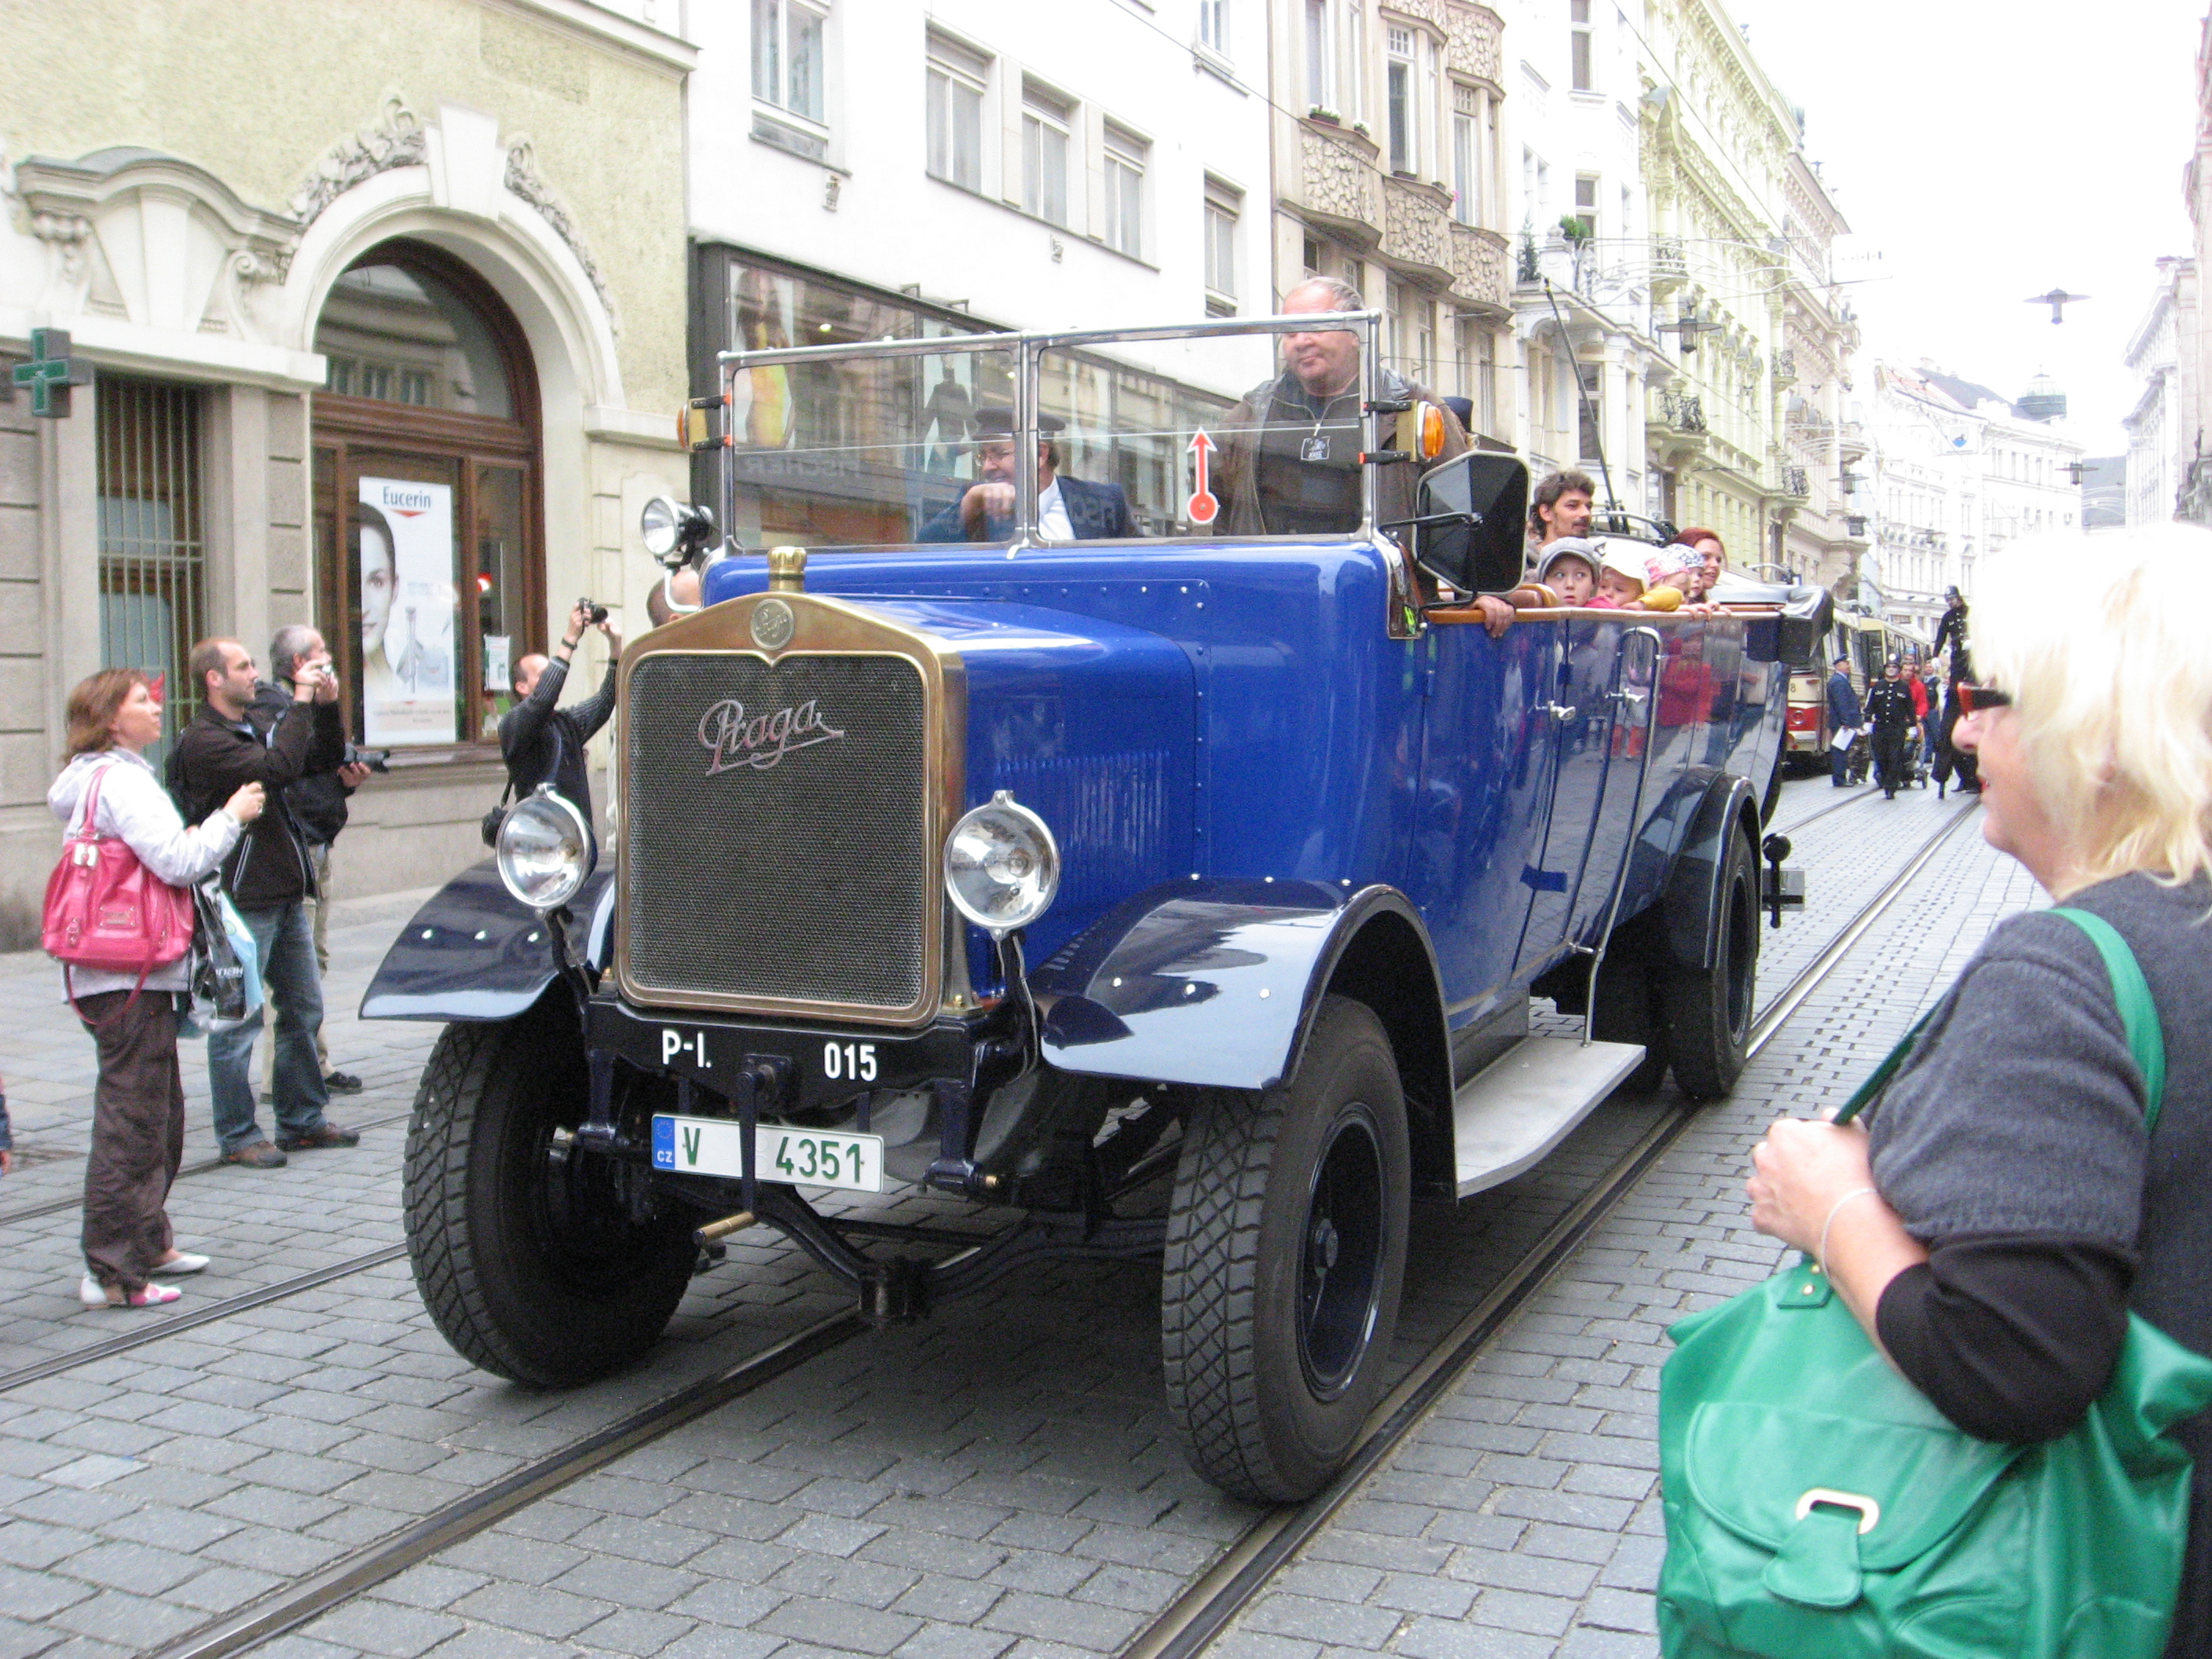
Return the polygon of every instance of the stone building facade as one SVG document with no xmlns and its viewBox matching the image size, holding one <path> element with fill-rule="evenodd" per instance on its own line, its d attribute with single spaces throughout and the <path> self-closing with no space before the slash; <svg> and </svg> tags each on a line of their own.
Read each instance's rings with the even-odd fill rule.
<svg viewBox="0 0 2212 1659">
<path fill-rule="evenodd" d="M 1348 280 L 1388 316 L 1387 361 L 1401 374 L 1472 404 L 1474 433 L 1497 447 L 1513 447 L 1519 416 L 1508 269 L 1514 179 L 1506 153 L 1505 21 L 1498 9 L 1458 0 L 1267 0 L 1272 115 L 1273 283 L 1277 297 L 1313 274 Z"/>
<path fill-rule="evenodd" d="M 197 636 L 234 634 L 261 656 L 275 627 L 312 620 L 337 653 L 357 740 L 392 749 L 392 770 L 361 790 L 336 862 L 339 895 L 422 885 L 481 855 L 476 822 L 500 790 L 494 724 L 512 660 L 547 643 L 577 593 L 591 592 L 639 623 L 648 573 L 631 529 L 641 501 L 684 482 L 672 415 L 684 394 L 683 91 L 693 49 L 647 21 L 649 0 L 620 9 L 581 0 L 402 0 L 302 26 L 298 9 L 253 0 L 208 9 L 94 3 L 18 14 L 1 67 L 0 354 L 12 364 L 58 330 L 90 383 L 75 389 L 67 418 L 39 418 L 27 392 L 0 405 L 0 937 L 27 942 L 58 836 L 45 805 L 70 685 L 104 665 L 163 673 L 173 720 L 196 707 L 183 656 Z"/>
<path fill-rule="evenodd" d="M 1508 137 L 1518 189 L 1513 298 L 1523 414 L 1515 434 L 1534 473 L 1576 467 L 1598 483 L 1597 503 L 1638 514 L 1656 512 L 1647 465 L 1647 406 L 1652 388 L 1672 385 L 1676 371 L 1653 324 L 1654 268 L 1638 134 L 1641 43 L 1625 14 L 1612 7 L 1522 0 L 1510 11 L 1507 38 L 1516 83 Z"/>
<path fill-rule="evenodd" d="M 1654 501 L 1667 517 L 1719 530 L 1736 562 L 1832 568 L 1850 555 L 1848 522 L 1837 535 L 1837 499 L 1812 495 L 1814 451 L 1831 448 L 1813 416 L 1839 424 L 1805 389 L 1818 382 L 1824 399 L 1845 380 L 1856 336 L 1826 269 L 1827 246 L 1844 226 L 1803 154 L 1802 121 L 1758 64 L 1747 40 L 1714 0 L 1663 0 L 1648 8 L 1638 39 L 1644 91 L 1638 105 L 1652 250 L 1654 331 L 1667 335 L 1674 376 L 1652 394 L 1648 443 Z"/>
</svg>

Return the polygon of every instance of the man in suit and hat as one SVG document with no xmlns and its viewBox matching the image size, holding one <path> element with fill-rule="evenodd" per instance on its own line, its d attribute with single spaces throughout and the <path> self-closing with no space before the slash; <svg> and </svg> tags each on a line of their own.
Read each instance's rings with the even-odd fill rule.
<svg viewBox="0 0 2212 1659">
<path fill-rule="evenodd" d="M 975 416 L 975 447 L 980 478 L 957 501 L 933 515 L 915 538 L 921 543 L 994 542 L 1011 538 L 1016 501 L 1016 464 L 1012 410 L 987 405 Z M 1063 430 L 1066 422 L 1058 416 L 1039 413 L 1036 489 L 1037 532 L 1042 541 L 1133 538 L 1141 535 L 1121 487 L 1059 476 L 1060 450 L 1053 435 Z"/>
</svg>

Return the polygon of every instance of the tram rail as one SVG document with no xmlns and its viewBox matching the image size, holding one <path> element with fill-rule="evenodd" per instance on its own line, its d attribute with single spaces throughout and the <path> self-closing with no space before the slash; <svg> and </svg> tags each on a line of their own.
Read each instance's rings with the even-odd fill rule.
<svg viewBox="0 0 2212 1659">
<path fill-rule="evenodd" d="M 1505 1324 L 1700 1115 L 1687 1105 L 1654 1125 L 1609 1167 L 1481 1300 L 1386 1395 L 1370 1420 L 1368 1435 L 1340 1478 L 1316 1499 L 1266 1513 L 1121 1651 L 1121 1659 L 1191 1659 L 1222 1632 L 1426 1417 Z M 547 1496 L 857 1337 L 868 1327 L 853 1312 L 830 1316 L 528 1464 L 497 1482 L 151 1652 L 147 1659 L 224 1659 L 291 1631 Z M 1913 855 L 1754 1019 L 1748 1052 L 1757 1054 L 1888 908 L 1904 894 L 1978 804 L 1971 799 L 1936 829 Z M 174 1333 L 173 1322 L 33 1367 L 41 1376 Z M 203 1309 L 191 1322 L 198 1325 L 309 1287 L 289 1281 Z M 301 1277 L 321 1284 L 403 1255 L 404 1245 Z M 30 1378 L 12 1372 L 0 1377 L 0 1392 Z"/>
</svg>

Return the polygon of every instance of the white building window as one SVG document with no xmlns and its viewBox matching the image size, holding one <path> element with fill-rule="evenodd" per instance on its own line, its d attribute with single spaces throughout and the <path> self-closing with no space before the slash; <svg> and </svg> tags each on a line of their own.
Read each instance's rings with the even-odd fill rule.
<svg viewBox="0 0 2212 1659">
<path fill-rule="evenodd" d="M 1024 210 L 1056 225 L 1068 224 L 1070 146 L 1072 108 L 1066 102 L 1033 85 L 1024 87 L 1023 124 L 1023 204 Z"/>
<path fill-rule="evenodd" d="M 1333 109 L 1332 97 L 1334 39 L 1331 23 L 1330 0 L 1304 0 L 1304 40 L 1307 97 L 1309 109 Z"/>
<path fill-rule="evenodd" d="M 1199 44 L 1210 52 L 1225 58 L 1229 50 L 1229 0 L 1198 0 Z"/>
<path fill-rule="evenodd" d="M 1106 242 L 1111 248 L 1136 258 L 1142 257 L 1144 187 L 1148 146 L 1143 141 L 1109 125 L 1104 131 L 1103 175 Z"/>
<path fill-rule="evenodd" d="M 1571 87 L 1577 91 L 1589 92 L 1596 89 L 1595 77 L 1595 56 L 1591 15 L 1592 0 L 1571 0 Z"/>
<path fill-rule="evenodd" d="M 1452 184 L 1455 193 L 1454 215 L 1459 222 L 1474 226 L 1483 222 L 1482 180 L 1483 163 L 1481 116 L 1482 93 L 1476 88 L 1455 83 L 1452 125 Z"/>
<path fill-rule="evenodd" d="M 1395 173 L 1417 173 L 1420 167 L 1418 57 L 1419 40 L 1413 28 L 1394 25 L 1387 26 L 1386 98 L 1389 166 Z"/>
<path fill-rule="evenodd" d="M 981 191 L 982 185 L 982 110 L 988 66 L 986 62 L 953 43 L 933 35 L 929 40 L 927 73 L 927 171 L 931 175 L 970 191 Z"/>
<path fill-rule="evenodd" d="M 754 97 L 803 119 L 817 124 L 824 121 L 826 69 L 823 62 L 825 6 L 821 0 L 753 0 L 752 58 Z"/>
<path fill-rule="evenodd" d="M 1242 210 L 1243 193 L 1223 183 L 1208 178 L 1204 208 L 1204 259 L 1208 315 L 1234 315 L 1237 310 L 1236 234 Z"/>
<path fill-rule="evenodd" d="M 1594 240 L 1598 234 L 1599 180 L 1594 176 L 1578 175 L 1575 182 L 1575 203 L 1573 216 L 1582 222 L 1584 240 Z"/>
</svg>

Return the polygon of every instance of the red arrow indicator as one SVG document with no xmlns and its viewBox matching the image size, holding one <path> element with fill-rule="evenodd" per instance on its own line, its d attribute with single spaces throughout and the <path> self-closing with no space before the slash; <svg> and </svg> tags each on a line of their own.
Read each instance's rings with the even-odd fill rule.
<svg viewBox="0 0 2212 1659">
<path fill-rule="evenodd" d="M 1219 503 L 1210 489 L 1210 456 L 1218 447 L 1203 428 L 1196 430 L 1188 447 L 1194 455 L 1194 490 L 1186 506 L 1186 517 L 1194 525 L 1209 525 L 1218 517 Z"/>
</svg>

